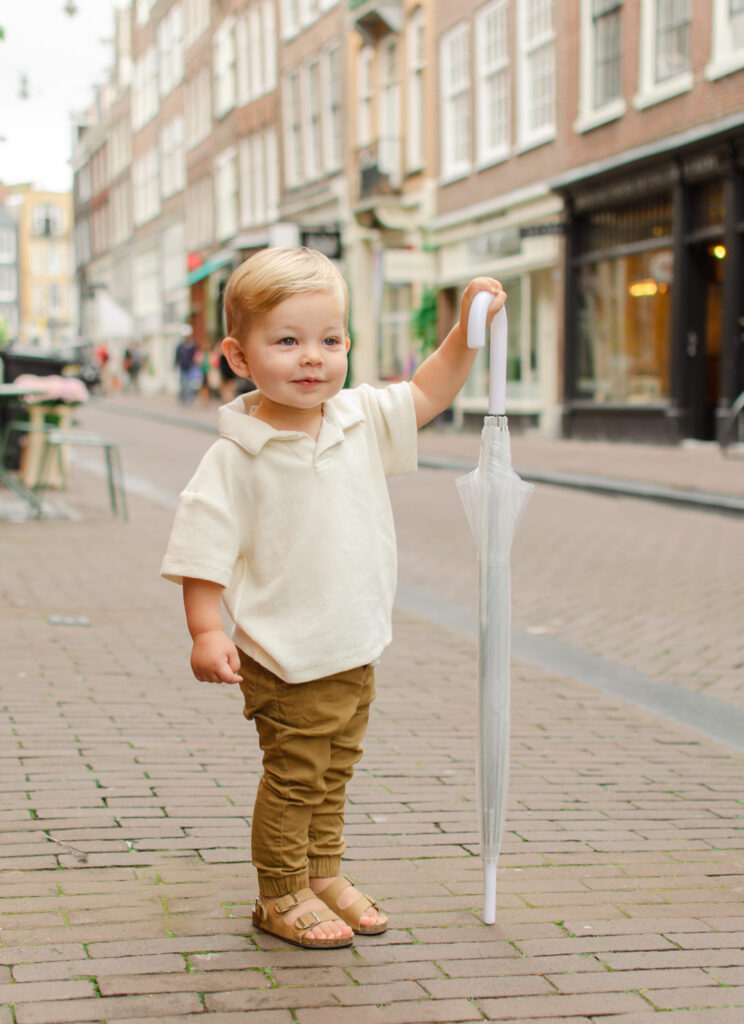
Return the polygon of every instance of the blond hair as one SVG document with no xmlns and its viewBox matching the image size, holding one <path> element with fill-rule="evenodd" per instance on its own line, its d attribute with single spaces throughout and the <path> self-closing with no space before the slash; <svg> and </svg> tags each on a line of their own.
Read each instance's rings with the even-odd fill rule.
<svg viewBox="0 0 744 1024">
<path fill-rule="evenodd" d="M 300 247 L 275 247 L 261 250 L 247 259 L 232 273 L 224 293 L 225 324 L 228 335 L 241 343 L 245 340 L 253 315 L 267 312 L 286 299 L 298 293 L 333 292 L 340 294 L 344 307 L 344 321 L 348 314 L 349 297 L 346 282 L 335 264 L 319 251 Z"/>
</svg>

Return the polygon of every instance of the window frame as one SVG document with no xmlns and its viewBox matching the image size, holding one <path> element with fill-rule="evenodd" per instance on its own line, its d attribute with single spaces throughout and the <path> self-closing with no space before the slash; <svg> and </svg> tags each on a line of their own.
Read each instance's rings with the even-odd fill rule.
<svg viewBox="0 0 744 1024">
<path fill-rule="evenodd" d="M 511 150 L 511 133 L 512 129 L 511 108 L 511 70 L 508 23 L 510 6 L 509 0 L 491 0 L 491 2 L 479 8 L 475 15 L 475 85 L 476 131 L 475 135 L 476 151 L 476 166 L 481 169 L 503 161 L 509 157 Z M 505 100 L 507 112 L 505 139 L 498 145 L 487 145 L 488 82 L 495 76 L 502 76 L 506 77 L 506 93 Z M 494 15 L 503 15 L 505 44 L 502 52 L 496 60 L 488 62 L 487 46 L 486 19 Z"/>
<path fill-rule="evenodd" d="M 470 50 L 471 30 L 470 22 L 463 19 L 440 37 L 440 120 L 441 127 L 440 146 L 441 181 L 446 184 L 470 175 L 472 167 L 473 120 L 472 115 L 472 90 Z M 455 55 L 465 70 L 461 80 L 453 75 L 453 48 L 460 46 L 466 55 Z M 460 157 L 453 152 L 453 145 L 457 131 L 464 131 L 464 149 L 468 154 Z M 463 99 L 467 115 L 466 119 L 458 120 Z M 455 69 L 456 76 L 460 74 L 460 67 Z"/>
<path fill-rule="evenodd" d="M 517 152 L 523 152 L 554 140 L 557 134 L 556 117 L 556 35 L 554 19 L 555 7 L 554 0 L 521 0 L 517 5 L 517 49 L 518 55 L 517 88 L 517 131 L 518 139 Z M 532 113 L 536 108 L 533 102 L 537 77 L 532 74 L 537 55 L 542 51 L 549 55 L 552 66 L 551 72 L 553 91 L 551 120 L 535 127 L 531 126 Z M 550 14 L 551 28 L 547 31 L 532 33 L 531 22 L 536 21 L 536 14 L 528 5 L 537 3 L 546 4 Z"/>
<path fill-rule="evenodd" d="M 691 90 L 694 85 L 692 67 L 661 81 L 656 81 L 656 50 L 658 26 L 658 5 L 661 0 L 641 0 L 639 68 L 638 89 L 632 100 L 634 108 L 640 110 L 675 97 Z M 690 6 L 690 26 L 692 23 L 692 11 Z"/>
</svg>

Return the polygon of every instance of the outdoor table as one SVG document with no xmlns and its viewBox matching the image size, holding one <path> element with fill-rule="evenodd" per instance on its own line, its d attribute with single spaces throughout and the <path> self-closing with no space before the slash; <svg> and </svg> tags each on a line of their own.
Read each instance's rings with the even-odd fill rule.
<svg viewBox="0 0 744 1024">
<path fill-rule="evenodd" d="M 41 504 L 34 493 L 21 480 L 6 469 L 4 462 L 4 451 L 3 457 L 0 461 L 0 481 L 27 503 L 37 516 L 41 515 L 42 509 Z M 46 390 L 45 386 L 32 387 L 28 386 L 20 387 L 12 383 L 0 383 L 0 403 L 21 400 L 27 396 L 44 394 Z"/>
</svg>

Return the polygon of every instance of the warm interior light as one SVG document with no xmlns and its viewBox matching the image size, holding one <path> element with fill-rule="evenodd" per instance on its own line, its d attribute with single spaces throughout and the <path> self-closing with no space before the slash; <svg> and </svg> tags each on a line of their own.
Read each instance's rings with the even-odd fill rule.
<svg viewBox="0 0 744 1024">
<path fill-rule="evenodd" d="M 647 279 L 634 282 L 629 287 L 630 296 L 637 297 L 651 296 L 656 294 L 658 290 L 657 282 L 652 279 Z"/>
<path fill-rule="evenodd" d="M 726 246 L 718 244 L 720 245 L 714 245 L 712 250 L 714 257 L 720 260 L 724 259 L 726 255 Z"/>
</svg>

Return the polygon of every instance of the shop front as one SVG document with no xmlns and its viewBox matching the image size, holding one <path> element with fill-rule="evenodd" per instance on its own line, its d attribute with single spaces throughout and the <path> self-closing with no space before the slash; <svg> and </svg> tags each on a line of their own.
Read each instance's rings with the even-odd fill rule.
<svg viewBox="0 0 744 1024">
<path fill-rule="evenodd" d="M 685 438 L 716 441 L 727 429 L 731 406 L 744 387 L 743 189 L 744 185 L 744 134 L 738 139 L 720 137 L 674 147 L 619 171 L 617 163 L 587 178 L 575 173 L 570 182 L 552 183 L 565 196 L 566 216 L 564 326 L 565 390 L 563 431 L 565 435 L 672 442 Z"/>
</svg>

